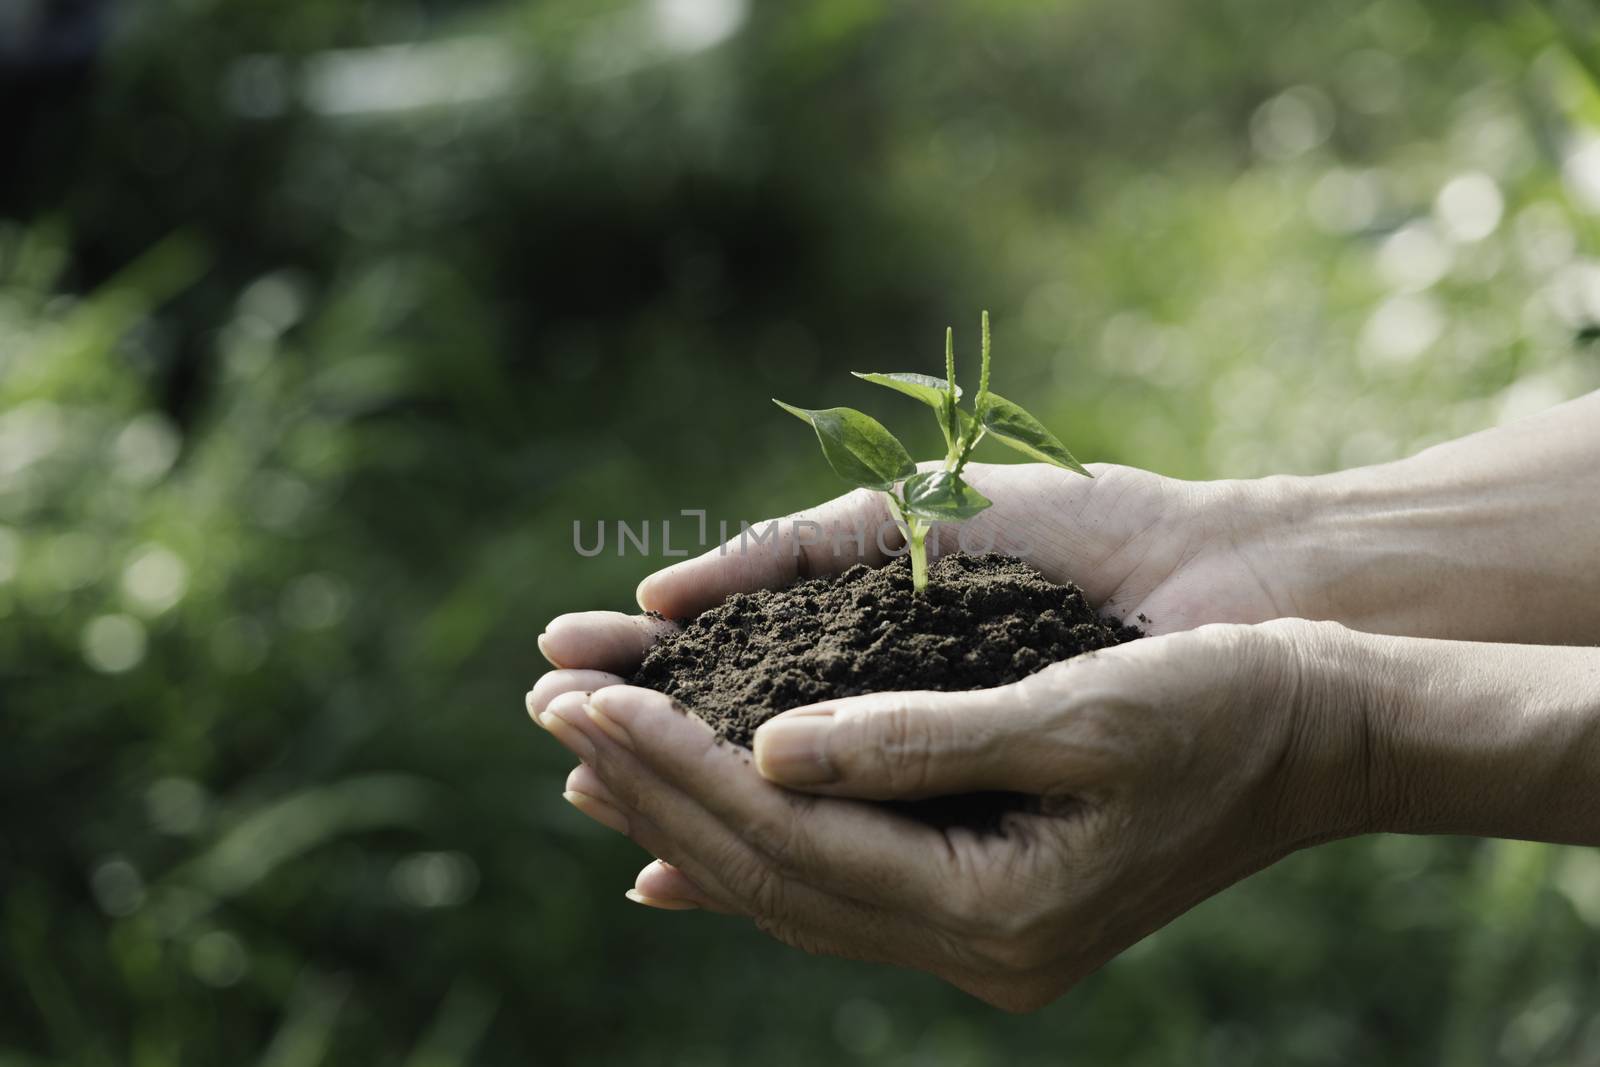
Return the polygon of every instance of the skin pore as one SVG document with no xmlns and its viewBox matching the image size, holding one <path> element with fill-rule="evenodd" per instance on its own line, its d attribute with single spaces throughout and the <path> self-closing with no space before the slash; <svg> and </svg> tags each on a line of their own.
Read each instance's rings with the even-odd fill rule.
<svg viewBox="0 0 1600 1067">
<path fill-rule="evenodd" d="M 754 756 L 713 743 L 709 729 L 658 694 L 622 680 L 669 622 L 606 611 L 558 617 L 538 640 L 554 669 L 527 694 L 529 713 L 582 761 L 567 781 L 573 805 L 656 855 L 629 895 L 652 907 L 702 908 L 748 917 L 777 938 L 802 948 L 923 968 L 1007 1010 L 1035 1009 L 1197 902 L 1304 846 L 1366 832 L 1457 833 L 1600 845 L 1600 648 L 1600 624 L 1600 393 L 1529 419 L 1439 446 L 1400 462 L 1320 477 L 1185 483 L 1130 468 L 1095 466 L 1093 482 L 1042 466 L 969 467 L 972 484 L 996 505 L 970 522 L 979 540 L 1022 536 L 1047 577 L 1075 581 L 1111 615 L 1150 617 L 1153 637 L 1049 668 L 1016 684 L 978 693 L 876 693 L 783 713 L 757 731 Z M 640 605 L 670 617 L 688 617 L 735 593 L 884 560 L 875 546 L 839 539 L 846 553 L 780 540 L 742 552 L 711 552 L 652 575 L 639 588 Z M 926 827 L 865 801 L 977 790 L 1010 789 L 1043 797 L 1041 813 L 1009 815 L 1004 838 Z M 826 529 L 879 519 L 874 494 L 851 493 L 801 515 Z"/>
</svg>

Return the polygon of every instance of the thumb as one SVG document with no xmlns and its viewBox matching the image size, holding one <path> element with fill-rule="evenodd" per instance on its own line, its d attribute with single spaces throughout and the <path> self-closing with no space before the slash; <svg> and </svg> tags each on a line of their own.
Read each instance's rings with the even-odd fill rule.
<svg viewBox="0 0 1600 1067">
<path fill-rule="evenodd" d="M 759 727 L 754 736 L 754 754 L 759 773 L 777 784 L 810 792 L 867 799 L 910 799 L 988 790 L 1045 793 L 1061 779 L 1046 766 L 1038 733 L 1042 719 L 1027 693 L 1012 685 L 973 693 L 897 692 L 868 694 L 784 712 Z"/>
<path fill-rule="evenodd" d="M 855 564 L 882 565 L 902 542 L 882 492 L 858 489 L 813 508 L 751 526 L 742 523 L 740 532 L 718 547 L 649 575 L 638 586 L 636 597 L 641 607 L 673 619 L 690 617 L 715 606 L 734 593 L 784 587 L 802 578 L 838 575 Z"/>
</svg>

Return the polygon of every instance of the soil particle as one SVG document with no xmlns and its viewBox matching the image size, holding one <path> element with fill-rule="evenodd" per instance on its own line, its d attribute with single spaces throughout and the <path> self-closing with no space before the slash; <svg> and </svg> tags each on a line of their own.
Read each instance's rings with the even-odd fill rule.
<svg viewBox="0 0 1600 1067">
<path fill-rule="evenodd" d="M 1099 616 L 1076 586 L 1053 584 L 1026 563 L 1008 556 L 951 554 L 932 563 L 925 595 L 914 594 L 908 560 L 903 557 L 880 569 L 856 566 L 836 578 L 807 579 L 781 590 L 738 594 L 691 620 L 653 647 L 630 682 L 666 693 L 707 721 L 721 738 L 747 748 L 758 725 L 782 711 L 821 701 L 879 691 L 916 690 L 958 691 L 988 688 L 1017 681 L 1055 662 L 1140 637 L 1142 631 Z"/>
</svg>

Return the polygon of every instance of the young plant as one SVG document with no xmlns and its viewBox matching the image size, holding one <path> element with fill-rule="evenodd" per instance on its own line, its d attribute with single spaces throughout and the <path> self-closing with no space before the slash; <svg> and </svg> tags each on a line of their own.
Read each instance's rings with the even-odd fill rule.
<svg viewBox="0 0 1600 1067">
<path fill-rule="evenodd" d="M 920 594 L 927 585 L 926 535 L 936 522 L 964 522 L 992 504 L 962 479 L 962 471 L 978 441 L 989 435 L 1025 455 L 1092 478 L 1055 436 L 1020 406 L 989 390 L 991 345 L 988 312 L 982 314 L 981 368 L 978 388 L 971 413 L 958 406 L 963 393 L 955 381 L 953 330 L 946 328 L 945 379 L 917 373 L 852 373 L 857 377 L 911 396 L 929 406 L 937 416 L 946 447 L 943 469 L 920 472 L 902 443 L 876 420 L 852 408 L 802 409 L 774 399 L 774 403 L 812 425 L 832 469 L 851 484 L 883 492 L 895 519 L 905 533 L 912 564 L 914 588 Z"/>
</svg>

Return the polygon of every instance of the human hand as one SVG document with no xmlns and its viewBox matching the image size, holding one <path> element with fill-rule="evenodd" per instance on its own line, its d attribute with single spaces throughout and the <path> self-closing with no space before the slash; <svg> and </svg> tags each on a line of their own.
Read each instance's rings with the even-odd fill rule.
<svg viewBox="0 0 1600 1067">
<path fill-rule="evenodd" d="M 1299 620 L 1171 632 L 1213 618 L 1248 619 L 1296 609 L 1297 567 L 1275 567 L 1267 552 L 1296 517 L 1296 480 L 1194 485 L 1106 467 L 1094 483 L 1007 476 L 1020 468 L 979 468 L 973 479 L 995 503 L 987 522 L 1037 524 L 1033 561 L 1055 577 L 1073 578 L 1116 613 L 1149 613 L 1160 636 L 1103 651 L 984 694 L 877 694 L 786 713 L 757 732 L 755 757 L 714 743 L 704 724 L 675 712 L 665 696 L 622 683 L 670 622 L 603 611 L 562 617 L 539 641 L 558 666 L 529 693 L 529 711 L 585 762 L 568 778 L 569 800 L 665 859 L 643 868 L 631 896 L 659 908 L 702 907 L 748 915 L 782 939 L 810 949 L 921 966 L 1005 1008 L 1032 1008 L 1187 907 L 1298 846 L 1364 830 L 1478 834 L 1600 844 L 1592 781 L 1600 769 L 1600 651 L 1379 637 Z M 711 553 L 654 575 L 640 588 L 641 603 L 671 615 L 691 615 L 728 594 L 861 563 L 780 540 L 742 555 Z M 995 787 L 1040 792 L 1039 813 L 1007 815 L 1007 838 L 932 828 L 861 800 Z M 826 527 L 872 520 L 871 497 L 856 493 L 804 515 Z M 782 735 L 798 721 L 801 740 L 801 759 Z"/>
<path fill-rule="evenodd" d="M 1276 594 L 1252 575 L 1264 571 L 1255 557 L 1268 539 L 1261 533 L 1275 520 L 1271 493 L 1240 489 L 1257 483 L 1186 483 L 1131 468 L 1092 464 L 1093 480 L 1043 464 L 1003 465 L 970 464 L 965 476 L 994 505 L 963 525 L 970 544 L 1029 550 L 1022 556 L 1054 581 L 1075 581 L 1101 610 L 1130 620 L 1143 613 L 1148 633 L 1170 632 L 1210 621 L 1260 621 L 1278 615 Z M 783 587 L 802 577 L 836 575 L 857 564 L 881 565 L 889 560 L 875 534 L 893 523 L 881 493 L 858 490 L 776 521 L 776 534 L 767 540 L 738 539 L 648 576 L 637 589 L 639 606 L 671 620 L 693 617 L 735 593 Z M 537 640 L 540 651 L 555 667 L 578 672 L 568 686 L 613 684 L 637 666 L 644 650 L 674 627 L 661 619 L 606 611 L 569 612 L 553 620 Z M 940 555 L 960 547 L 957 530 L 938 524 L 930 537 L 930 551 Z"/>
<path fill-rule="evenodd" d="M 995 505 L 966 526 L 971 544 L 1030 545 L 1026 558 L 1053 579 L 1077 581 L 1093 601 L 1114 614 L 1136 617 L 1153 633 L 1171 632 L 1212 620 L 1257 620 L 1277 615 L 1277 595 L 1253 576 L 1266 570 L 1257 557 L 1281 512 L 1267 483 L 1185 483 L 1128 468 L 1094 465 L 1094 481 L 1043 465 L 993 466 L 978 464 L 968 468 L 968 478 Z M 879 495 L 860 490 L 795 516 L 780 525 L 777 541 L 731 545 L 651 575 L 639 588 L 640 605 L 671 618 L 691 617 L 735 592 L 784 585 L 800 577 L 838 573 L 857 563 L 879 564 L 887 560 L 872 537 L 862 543 L 833 534 L 862 527 L 874 530 L 890 518 Z M 590 692 L 622 684 L 654 641 L 674 627 L 669 621 L 610 612 L 583 612 L 557 618 L 539 638 L 539 648 L 559 669 L 540 679 L 528 702 L 536 720 L 561 693 Z M 640 872 L 635 897 L 658 906 L 685 899 L 706 905 L 711 900 L 677 869 L 657 863 Z M 568 800 L 608 825 L 623 826 L 623 816 L 605 807 L 607 792 L 589 768 L 579 767 L 569 781 Z M 577 751 L 580 737 L 553 711 L 542 722 Z M 936 554 L 956 548 L 954 531 L 939 526 L 933 543 Z M 824 535 L 808 546 L 796 533 L 802 522 L 815 523 Z"/>
<path fill-rule="evenodd" d="M 1053 581 L 1076 583 L 1102 611 L 1130 622 L 1143 613 L 1150 621 L 1145 630 L 1158 635 L 1208 622 L 1258 622 L 1294 613 L 1295 579 L 1269 563 L 1277 531 L 1294 520 L 1291 480 L 1186 482 L 1123 466 L 1090 464 L 1093 480 L 1044 464 L 970 464 L 964 477 L 994 505 L 958 528 L 941 523 L 930 538 L 931 550 L 942 555 L 965 545 L 979 552 L 986 546 L 1021 557 Z M 801 577 L 836 575 L 856 564 L 882 565 L 889 557 L 871 534 L 892 522 L 881 493 L 861 489 L 780 520 L 774 541 L 738 540 L 650 575 L 638 586 L 639 605 L 669 618 L 688 618 L 722 602 L 729 594 L 784 586 Z M 555 619 L 539 646 L 559 666 L 592 666 L 593 649 L 580 626 L 589 613 Z M 848 534 L 857 528 L 870 531 L 863 544 Z"/>
<path fill-rule="evenodd" d="M 1368 702 L 1343 665 L 1353 635 L 1336 625 L 1289 620 L 1257 626 L 1220 625 L 1133 642 L 1054 666 L 1015 684 L 977 693 L 876 693 L 784 713 L 757 731 L 755 755 L 715 742 L 709 729 L 661 694 L 587 672 L 554 671 L 529 694 L 530 712 L 583 761 L 567 780 L 576 805 L 662 859 L 640 872 L 635 899 L 665 907 L 699 907 L 748 916 L 779 940 L 813 951 L 883 961 L 930 971 L 999 1007 L 1026 1011 L 1046 1004 L 1105 961 L 1208 896 L 1305 844 L 1365 829 L 1373 808 L 1364 760 Z M 862 799 L 914 798 L 987 789 L 1022 791 L 1042 798 L 1039 811 L 1004 815 L 1003 837 L 961 828 L 936 829 Z M 622 616 L 586 624 L 593 649 L 643 651 L 642 630 Z"/>
<path fill-rule="evenodd" d="M 1406 460 L 1326 475 L 1188 483 L 1125 467 L 1090 465 L 1094 480 L 1042 465 L 968 465 L 965 476 L 995 505 L 965 524 L 974 543 L 1029 544 L 1025 558 L 1056 581 L 1072 580 L 1105 612 L 1130 621 L 1144 613 L 1147 633 L 1164 634 L 1210 622 L 1258 622 L 1280 617 L 1327 619 L 1373 633 L 1483 641 L 1592 644 L 1600 639 L 1600 512 L 1590 505 L 1600 487 L 1596 426 L 1600 391 L 1539 415 L 1428 449 Z M 800 546 L 789 523 L 776 543 L 693 558 L 648 577 L 639 589 L 640 604 L 672 618 L 692 616 L 736 592 L 784 585 L 800 576 L 837 574 L 856 562 L 883 563 L 886 557 L 870 542 L 865 552 Z M 889 518 L 879 495 L 859 490 L 792 518 L 816 520 L 827 530 L 877 524 Z M 558 666 L 592 666 L 581 615 L 559 618 L 541 639 L 541 647 Z M 955 531 L 940 526 L 937 552 L 953 548 Z"/>
</svg>

